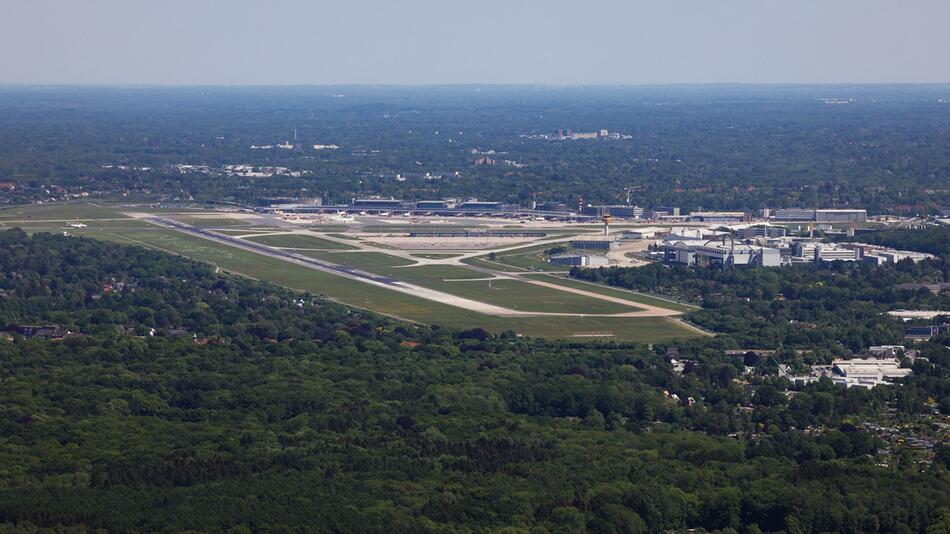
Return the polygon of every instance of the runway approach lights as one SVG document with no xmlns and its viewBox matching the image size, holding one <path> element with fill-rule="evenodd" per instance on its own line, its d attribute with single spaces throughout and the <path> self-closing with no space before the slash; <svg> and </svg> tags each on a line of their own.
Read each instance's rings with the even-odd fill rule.
<svg viewBox="0 0 950 534">
<path fill-rule="evenodd" d="M 609 237 L 609 226 L 612 221 L 612 217 L 610 214 L 607 214 L 603 215 L 602 219 L 604 226 L 604 235 L 605 237 Z"/>
</svg>

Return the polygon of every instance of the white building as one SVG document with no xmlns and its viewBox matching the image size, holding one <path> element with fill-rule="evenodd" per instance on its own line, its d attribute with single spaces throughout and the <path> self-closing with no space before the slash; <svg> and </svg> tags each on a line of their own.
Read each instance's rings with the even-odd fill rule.
<svg viewBox="0 0 950 534">
<path fill-rule="evenodd" d="M 792 244 L 791 251 L 791 262 L 798 262 L 846 261 L 860 261 L 863 257 L 862 250 L 858 249 L 845 248 L 836 244 L 828 243 L 822 243 L 814 241 L 800 241 Z"/>
<path fill-rule="evenodd" d="M 756 266 L 776 267 L 781 265 L 781 255 L 779 250 L 765 247 L 744 245 L 731 246 L 726 244 L 716 243 L 710 243 L 696 247 L 694 253 L 696 265 L 702 267 L 747 266 Z"/>
<path fill-rule="evenodd" d="M 877 385 L 887 384 L 894 380 L 906 377 L 912 374 L 912 370 L 900 368 L 900 362 L 895 359 L 878 359 L 865 359 L 835 360 L 833 364 L 833 369 L 836 375 L 833 380 L 848 387 L 857 386 L 872 388 Z"/>
<path fill-rule="evenodd" d="M 668 229 L 657 227 L 645 227 L 641 228 L 636 228 L 623 231 L 622 235 L 622 239 L 626 240 L 649 239 L 653 239 L 659 234 L 666 232 Z"/>
</svg>

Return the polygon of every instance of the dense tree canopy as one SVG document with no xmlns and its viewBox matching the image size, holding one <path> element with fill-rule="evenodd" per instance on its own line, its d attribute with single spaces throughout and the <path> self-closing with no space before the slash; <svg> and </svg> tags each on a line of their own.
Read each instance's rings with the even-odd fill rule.
<svg viewBox="0 0 950 534">
<path fill-rule="evenodd" d="M 863 207 L 874 213 L 931 213 L 950 202 L 950 108 L 944 86 L 732 87 L 628 88 L 593 87 L 552 89 L 513 87 L 386 88 L 382 87 L 304 88 L 0 88 L 0 182 L 13 182 L 17 189 L 0 193 L 0 200 L 38 200 L 56 196 L 52 184 L 75 191 L 129 192 L 148 197 L 248 201 L 274 195 L 319 196 L 336 203 L 371 194 L 420 199 L 467 196 L 527 205 L 531 200 L 563 202 L 574 208 L 580 198 L 593 203 L 626 202 L 629 187 L 632 202 L 641 206 L 674 205 L 687 209 L 756 209 L 766 207 Z M 303 174 L 275 176 L 265 179 L 223 175 L 222 165 L 283 166 Z M 632 138 L 559 141 L 526 137 L 553 133 L 555 129 L 589 132 L 606 129 Z M 250 149 L 292 140 L 296 130 L 300 149 Z M 472 165 L 478 153 L 490 151 L 495 165 Z M 208 166 L 217 172 L 178 171 L 177 164 Z M 314 144 L 338 144 L 338 150 L 312 150 Z M 828 98 L 849 102 L 841 106 L 824 103 Z"/>
<path fill-rule="evenodd" d="M 893 406 L 905 418 L 925 408 L 928 395 L 944 406 L 950 351 L 939 341 L 926 347 L 929 363 L 906 389 L 843 390 L 826 383 L 813 384 L 789 400 L 783 383 L 767 372 L 771 361 L 744 361 L 723 355 L 728 339 L 698 340 L 649 348 L 639 344 L 576 344 L 401 324 L 258 282 L 217 274 L 208 266 L 140 248 L 14 230 L 0 234 L 0 313 L 13 336 L 0 344 L 0 519 L 6 525 L 128 530 L 465 531 L 486 530 L 656 532 L 690 528 L 752 532 L 922 532 L 949 516 L 934 505 L 948 501 L 950 482 L 940 453 L 931 465 L 875 465 L 883 461 L 880 440 L 854 425 Z M 77 334 L 57 340 L 30 339 L 16 332 L 15 325 L 58 323 Z M 681 374 L 671 368 L 667 350 L 675 350 L 691 363 Z M 757 371 L 738 381 L 747 364 Z"/>
</svg>

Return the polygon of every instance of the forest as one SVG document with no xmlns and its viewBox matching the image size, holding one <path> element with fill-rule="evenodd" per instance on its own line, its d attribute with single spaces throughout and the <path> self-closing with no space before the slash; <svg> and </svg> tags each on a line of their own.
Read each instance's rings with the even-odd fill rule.
<svg viewBox="0 0 950 534">
<path fill-rule="evenodd" d="M 823 381 L 786 394 L 788 384 L 770 372 L 771 360 L 726 355 L 737 343 L 734 335 L 649 346 L 632 343 L 570 343 L 415 325 L 375 316 L 261 282 L 213 272 L 213 267 L 156 251 L 80 238 L 9 230 L 0 235 L 0 324 L 6 331 L 0 347 L 0 530 L 110 531 L 567 532 L 865 532 L 935 533 L 950 530 L 950 446 L 938 445 L 931 462 L 916 462 L 907 450 L 892 450 L 860 425 L 883 415 L 909 420 L 922 413 L 950 413 L 950 337 L 923 344 L 914 376 L 898 388 L 842 389 Z M 69 333 L 50 340 L 23 334 L 22 325 L 57 325 Z M 933 265 L 908 273 L 902 264 L 890 276 L 936 275 Z M 713 278 L 687 290 L 701 295 L 706 284 L 733 285 Z M 690 364 L 679 373 L 669 364 L 672 353 Z M 801 283 L 826 273 L 806 272 Z"/>
<path fill-rule="evenodd" d="M 950 203 L 950 108 L 946 86 L 741 86 L 555 88 L 490 86 L 421 87 L 177 88 L 0 87 L 0 183 L 13 185 L 0 190 L 0 202 L 29 202 L 58 198 L 56 185 L 73 194 L 90 193 L 107 197 L 252 202 L 274 196 L 322 198 L 325 203 L 347 203 L 352 197 L 378 195 L 409 200 L 474 197 L 528 206 L 532 201 L 566 203 L 631 203 L 645 207 L 678 206 L 686 211 L 702 209 L 756 210 L 767 207 L 866 207 L 870 213 L 927 214 Z M 255 178 L 227 175 L 219 171 L 227 164 L 285 167 L 302 174 Z M 631 138 L 557 141 L 538 137 L 558 129 L 589 132 L 605 129 Z M 178 171 L 178 164 L 207 166 L 216 172 Z M 297 145 L 295 149 L 251 149 L 285 142 Z M 495 163 L 475 166 L 473 161 L 485 153 Z M 339 146 L 336 150 L 313 150 L 315 144 Z"/>
</svg>

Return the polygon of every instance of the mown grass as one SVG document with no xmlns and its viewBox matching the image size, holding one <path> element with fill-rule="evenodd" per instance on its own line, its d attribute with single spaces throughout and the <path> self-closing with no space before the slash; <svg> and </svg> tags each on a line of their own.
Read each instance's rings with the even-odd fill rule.
<svg viewBox="0 0 950 534">
<path fill-rule="evenodd" d="M 247 238 L 250 241 L 274 247 L 312 249 L 343 250 L 355 250 L 357 247 L 308 235 L 296 234 L 275 234 L 273 235 L 259 236 Z"/>
<path fill-rule="evenodd" d="M 580 281 L 564 276 L 538 273 L 521 275 L 525 277 L 559 285 L 614 297 L 682 312 L 688 312 L 696 309 L 696 307 L 648 295 L 606 285 Z"/>
<path fill-rule="evenodd" d="M 575 332 L 594 331 L 612 331 L 616 339 L 655 342 L 667 341 L 674 338 L 693 337 L 697 334 L 677 323 L 663 318 L 555 317 L 495 317 L 397 292 L 222 244 L 166 229 L 154 227 L 133 230 L 85 229 L 77 234 L 120 243 L 141 245 L 212 263 L 223 270 L 323 296 L 343 303 L 412 321 L 461 329 L 480 327 L 493 332 L 510 330 L 524 335 L 554 338 L 571 338 Z M 394 270 L 415 272 L 411 274 L 402 273 L 401 279 L 409 279 L 419 282 L 444 278 L 460 278 L 457 274 L 483 276 L 459 266 L 428 266 L 412 268 L 386 267 Z M 588 340 L 592 338 L 572 338 L 576 340 Z"/>
</svg>

